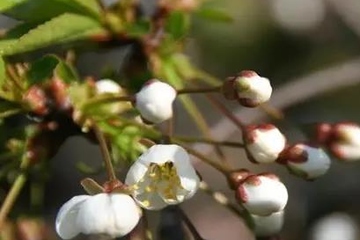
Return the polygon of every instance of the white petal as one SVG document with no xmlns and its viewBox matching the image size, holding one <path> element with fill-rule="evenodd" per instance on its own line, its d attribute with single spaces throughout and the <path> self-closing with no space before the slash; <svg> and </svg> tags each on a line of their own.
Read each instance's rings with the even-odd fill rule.
<svg viewBox="0 0 360 240">
<path fill-rule="evenodd" d="M 140 218 L 141 214 L 139 209 L 134 201 L 130 196 L 123 194 L 116 194 L 119 196 L 114 196 L 111 194 L 98 194 L 86 200 L 83 204 L 78 216 L 77 223 L 83 234 L 106 234 L 115 237 L 123 236 L 130 232 L 136 225 Z"/>
<path fill-rule="evenodd" d="M 257 236 L 261 237 L 272 236 L 280 232 L 281 229 L 283 225 L 284 219 L 284 211 L 280 211 L 272 214 L 268 216 L 265 216 L 251 215 L 253 221 L 255 226 L 254 231 L 256 235 Z"/>
<path fill-rule="evenodd" d="M 158 192 L 154 192 L 146 193 L 148 192 L 144 192 L 141 194 L 136 194 L 135 193 L 134 198 L 139 205 L 140 206 L 143 208 L 150 210 L 159 210 L 164 208 L 168 205 L 159 194 Z"/>
<path fill-rule="evenodd" d="M 269 79 L 258 76 L 255 76 L 251 77 L 240 77 L 236 80 L 237 82 L 238 94 L 239 98 L 243 98 L 250 99 L 253 101 L 258 104 L 268 101 L 270 99 L 272 91 L 272 89 Z"/>
<path fill-rule="evenodd" d="M 79 234 L 81 230 L 77 227 L 76 221 L 80 207 L 81 207 L 83 202 L 91 196 L 88 195 L 79 195 L 81 196 L 76 196 L 71 199 L 64 204 L 60 209 L 57 215 L 56 220 L 56 231 L 61 238 L 64 239 L 70 239 L 74 237 L 78 234 Z"/>
</svg>

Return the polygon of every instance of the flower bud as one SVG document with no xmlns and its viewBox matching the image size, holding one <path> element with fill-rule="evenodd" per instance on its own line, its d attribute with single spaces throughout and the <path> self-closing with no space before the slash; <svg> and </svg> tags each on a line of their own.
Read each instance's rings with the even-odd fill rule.
<svg viewBox="0 0 360 240">
<path fill-rule="evenodd" d="M 148 121 L 154 123 L 160 123 L 171 118 L 173 113 L 172 106 L 177 94 L 174 88 L 168 84 L 155 79 L 146 83 L 140 91 L 136 94 L 135 105 L 138 110 L 143 118 Z"/>
<path fill-rule="evenodd" d="M 59 211 L 56 218 L 56 231 L 62 239 L 72 239 L 80 233 L 89 234 L 105 234 L 113 238 L 117 237 L 121 237 L 131 232 L 138 223 L 141 217 L 142 213 L 140 209 L 132 198 L 125 194 L 111 194 L 101 193 L 93 196 L 85 195 L 75 196 L 63 205 Z"/>
<path fill-rule="evenodd" d="M 227 177 L 228 183 L 231 189 L 235 190 L 243 180 L 251 174 L 247 169 L 238 169 L 240 170 L 235 170 L 230 172 Z"/>
<path fill-rule="evenodd" d="M 280 154 L 284 149 L 286 145 L 286 139 L 284 135 L 280 132 L 278 128 L 271 124 L 262 124 L 260 125 L 250 125 L 245 128 L 243 134 L 243 140 L 246 145 L 246 151 L 249 159 L 256 163 L 270 163 L 276 161 Z"/>
<path fill-rule="evenodd" d="M 290 171 L 296 175 L 303 177 L 309 180 L 314 179 L 325 174 L 330 167 L 331 162 L 329 157 L 323 149 L 316 146 L 313 146 L 301 143 L 298 143 L 287 148 L 281 155 L 279 161 L 286 164 Z"/>
<path fill-rule="evenodd" d="M 119 84 L 110 79 L 101 79 L 95 83 L 95 86 L 97 94 L 105 94 L 109 93 L 112 94 L 119 94 L 121 91 L 122 90 Z"/>
<path fill-rule="evenodd" d="M 254 232 L 256 236 L 261 237 L 267 237 L 272 236 L 280 232 L 282 228 L 284 221 L 284 211 L 279 211 L 267 216 L 260 216 L 252 214 L 251 215 L 252 220 L 254 225 Z"/>
<path fill-rule="evenodd" d="M 258 175 L 253 175 L 246 178 L 239 186 L 236 192 L 236 197 L 249 212 L 249 213 L 261 216 L 266 216 L 283 210 L 287 203 L 288 197 L 288 193 L 286 188 L 282 182 L 273 174 L 260 174 Z"/>
<path fill-rule="evenodd" d="M 101 95 L 109 94 L 120 95 L 125 95 L 124 91 L 119 84 L 114 81 L 110 79 L 101 79 L 95 83 L 95 86 L 96 94 Z M 109 103 L 101 107 L 101 109 L 104 113 L 117 114 L 118 114 L 131 107 L 131 103 L 123 101 L 118 101 L 120 102 L 115 102 Z"/>
<path fill-rule="evenodd" d="M 28 104 L 31 111 L 41 116 L 48 114 L 49 110 L 47 105 L 48 103 L 48 99 L 44 91 L 40 86 L 35 85 L 31 87 L 27 90 L 27 91 L 23 97 L 24 102 Z"/>
<path fill-rule="evenodd" d="M 331 139 L 329 141 L 329 148 L 332 153 L 338 158 L 343 160 L 352 161 L 360 159 L 360 126 L 355 123 L 338 123 L 333 126 Z"/>
<path fill-rule="evenodd" d="M 238 100 L 240 104 L 246 107 L 255 107 L 269 100 L 271 96 L 272 90 L 272 86 L 271 88 L 270 82 L 267 78 L 261 77 L 254 71 L 247 70 L 241 72 L 237 76 L 230 78 L 224 83 L 223 88 L 223 92 L 225 97 L 230 100 L 234 99 Z"/>
</svg>

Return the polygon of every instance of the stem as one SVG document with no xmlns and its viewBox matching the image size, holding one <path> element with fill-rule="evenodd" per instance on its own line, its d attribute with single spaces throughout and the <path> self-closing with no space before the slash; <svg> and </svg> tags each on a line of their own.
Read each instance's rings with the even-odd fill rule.
<svg viewBox="0 0 360 240">
<path fill-rule="evenodd" d="M 112 163 L 110 154 L 108 150 L 107 144 L 104 136 L 97 124 L 93 121 L 93 129 L 97 139 L 98 139 L 99 144 L 101 151 L 103 159 L 107 172 L 109 180 L 110 181 L 114 181 L 117 179 L 115 173 Z"/>
<path fill-rule="evenodd" d="M 5 111 L 1 113 L 0 114 L 0 118 L 5 118 L 19 113 L 22 112 L 22 109 L 12 109 L 10 110 Z"/>
<path fill-rule="evenodd" d="M 187 94 L 202 93 L 219 92 L 221 88 L 221 86 L 217 86 L 215 87 L 202 88 L 198 88 L 190 89 L 192 88 L 186 89 L 182 89 L 177 91 L 178 96 L 180 94 Z"/>
<path fill-rule="evenodd" d="M 271 117 L 277 120 L 284 120 L 285 118 L 285 114 L 280 110 L 267 104 L 262 104 L 261 103 L 260 108 Z"/>
<path fill-rule="evenodd" d="M 195 240 L 205 240 L 200 234 L 197 230 L 193 223 L 192 222 L 181 208 L 178 208 L 178 212 L 181 217 L 182 217 L 183 221 L 191 233 L 194 239 Z"/>
<path fill-rule="evenodd" d="M 216 99 L 211 95 L 210 94 L 206 94 L 206 96 L 210 102 L 217 110 L 223 114 L 230 120 L 241 130 L 242 130 L 244 126 L 242 122 L 238 120 L 238 118 L 224 106 L 221 102 Z"/>
<path fill-rule="evenodd" d="M 123 101 L 129 101 L 129 102 L 134 100 L 134 96 L 123 96 L 114 95 L 110 96 L 93 98 L 84 103 L 82 107 L 85 110 L 99 104 L 113 103 Z"/>
<path fill-rule="evenodd" d="M 218 141 L 210 139 L 197 137 L 181 136 L 174 136 L 174 140 L 175 139 L 185 142 L 194 143 L 203 143 L 220 146 L 236 147 L 240 148 L 244 148 L 245 145 L 242 143 L 233 142 L 229 141 Z"/>
<path fill-rule="evenodd" d="M 0 230 L 5 222 L 6 218 L 13 206 L 17 198 L 27 179 L 26 174 L 22 171 L 22 172 L 16 179 L 12 186 L 3 203 L 0 210 Z M 24 154 L 21 165 L 20 166 L 20 170 L 25 170 L 29 165 L 30 163 L 30 159 L 26 157 L 26 154 Z"/>
<path fill-rule="evenodd" d="M 209 186 L 205 181 L 201 181 L 199 187 L 200 189 L 212 197 L 216 202 L 225 207 L 235 214 L 242 218 L 246 219 L 246 211 L 242 210 L 239 210 L 237 205 L 234 204 L 222 193 L 221 192 L 212 190 Z"/>
<path fill-rule="evenodd" d="M 203 161 L 219 171 L 226 175 L 230 172 L 230 168 L 223 164 L 213 160 L 209 158 L 197 151 L 184 145 L 183 142 L 182 142 L 178 140 L 172 139 L 172 142 L 182 146 L 187 152 Z"/>
</svg>

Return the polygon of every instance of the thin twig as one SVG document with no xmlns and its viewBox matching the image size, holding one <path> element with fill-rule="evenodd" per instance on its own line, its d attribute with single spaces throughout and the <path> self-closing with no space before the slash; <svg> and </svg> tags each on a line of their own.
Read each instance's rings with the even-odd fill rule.
<svg viewBox="0 0 360 240">
<path fill-rule="evenodd" d="M 217 86 L 215 87 L 199 88 L 192 88 L 194 89 L 188 88 L 187 90 L 187 88 L 179 90 L 177 90 L 177 94 L 179 95 L 180 94 L 187 94 L 202 93 L 219 92 L 221 88 L 222 87 Z"/>
<path fill-rule="evenodd" d="M 183 221 L 191 233 L 194 238 L 194 240 L 205 240 L 200 234 L 197 230 L 193 223 L 192 222 L 181 208 L 179 208 L 177 209 L 179 214 L 183 220 Z"/>
<path fill-rule="evenodd" d="M 184 145 L 184 143 L 178 140 L 174 139 L 172 139 L 172 142 L 180 145 L 189 153 L 194 156 L 198 158 L 209 165 L 226 175 L 230 172 L 230 168 L 228 166 L 221 163 L 213 160 L 209 158 L 197 151 L 191 148 Z"/>
<path fill-rule="evenodd" d="M 207 99 L 208 99 L 213 106 L 220 112 L 223 114 L 230 120 L 241 130 L 242 130 L 244 126 L 243 125 L 241 121 L 231 112 L 220 102 L 216 99 L 210 94 L 206 94 Z"/>
<path fill-rule="evenodd" d="M 220 146 L 225 146 L 239 148 L 244 148 L 245 145 L 242 143 L 227 141 L 218 141 L 211 139 L 197 137 L 181 136 L 174 136 L 173 138 L 184 142 L 197 143 L 203 143 Z"/>
<path fill-rule="evenodd" d="M 97 124 L 93 121 L 92 127 L 96 136 L 98 140 L 102 155 L 103 159 L 107 172 L 109 180 L 110 181 L 114 181 L 117 179 L 116 176 L 112 163 L 111 158 L 111 156 L 108 150 L 108 148 L 105 137 L 104 136 Z"/>
<path fill-rule="evenodd" d="M 7 216 L 11 210 L 23 187 L 27 179 L 27 177 L 25 173 L 25 171 L 21 171 L 23 172 L 19 175 L 18 175 L 9 192 L 6 197 L 1 207 L 0 212 L 0 232 L 5 222 Z M 24 154 L 21 165 L 20 166 L 20 170 L 24 170 L 30 165 L 30 159 Z"/>
<path fill-rule="evenodd" d="M 201 181 L 199 187 L 200 189 L 212 197 L 216 202 L 225 207 L 238 216 L 246 220 L 247 216 L 246 217 L 247 213 L 244 209 L 240 210 L 238 205 L 236 205 L 233 203 L 222 193 L 221 192 L 212 190 L 209 186 L 205 181 Z"/>
</svg>

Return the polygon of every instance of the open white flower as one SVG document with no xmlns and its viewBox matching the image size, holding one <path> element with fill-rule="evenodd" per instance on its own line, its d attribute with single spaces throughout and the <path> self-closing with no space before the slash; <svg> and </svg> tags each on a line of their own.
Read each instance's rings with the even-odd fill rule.
<svg viewBox="0 0 360 240">
<path fill-rule="evenodd" d="M 133 191 L 133 196 L 140 206 L 147 209 L 156 210 L 166 207 L 167 205 L 178 204 L 191 197 L 194 195 L 198 188 L 200 180 L 190 161 L 190 158 L 187 152 L 181 147 L 177 145 L 154 145 L 141 155 L 128 171 L 125 182 Z"/>
<path fill-rule="evenodd" d="M 267 216 L 276 212 L 282 211 L 285 207 L 287 203 L 288 197 L 288 193 L 286 188 L 282 182 L 273 174 L 261 174 L 259 175 L 253 175 L 246 178 L 239 186 L 236 193 L 236 197 L 249 212 L 249 213 L 261 216 Z"/>
<path fill-rule="evenodd" d="M 284 221 L 284 211 L 279 211 L 267 216 L 260 216 L 252 214 L 251 215 L 252 220 L 254 224 L 254 232 L 256 236 L 261 237 L 265 237 L 272 236 L 280 232 L 282 228 Z"/>
<path fill-rule="evenodd" d="M 112 237 L 120 237 L 127 234 L 137 225 L 141 215 L 141 210 L 129 195 L 117 193 L 113 194 L 102 193 L 93 196 L 87 195 L 83 195 L 75 196 L 64 204 L 59 211 L 56 218 L 56 230 L 59 236 L 63 239 L 69 239 L 73 238 L 80 233 L 87 234 L 106 234 Z"/>
<path fill-rule="evenodd" d="M 268 79 L 260 76 L 255 72 L 247 70 L 249 71 L 243 71 L 235 78 L 234 83 L 234 87 L 238 97 L 240 104 L 247 107 L 255 107 L 269 100 L 272 92 L 272 88 Z"/>
<path fill-rule="evenodd" d="M 246 127 L 243 133 L 243 140 L 246 145 L 246 149 L 249 159 L 254 162 L 259 163 L 270 163 L 276 161 L 280 154 L 284 149 L 286 145 L 286 139 L 284 135 L 280 132 L 278 128 L 271 124 L 263 124 L 259 125 L 250 125 Z"/>
<path fill-rule="evenodd" d="M 293 145 L 286 149 L 280 158 L 284 158 L 286 164 L 292 173 L 305 178 L 309 180 L 314 179 L 325 174 L 329 169 L 331 164 L 331 160 L 327 154 L 322 148 L 315 146 L 308 145 L 308 144 L 300 143 Z"/>
<path fill-rule="evenodd" d="M 162 82 L 155 79 L 156 80 L 151 80 L 143 86 L 143 87 L 136 95 L 135 105 L 138 110 L 143 118 L 148 121 L 154 123 L 158 123 L 162 122 L 171 118 L 173 114 L 172 106 L 177 94 L 175 89 L 167 83 Z"/>
</svg>

